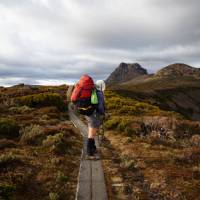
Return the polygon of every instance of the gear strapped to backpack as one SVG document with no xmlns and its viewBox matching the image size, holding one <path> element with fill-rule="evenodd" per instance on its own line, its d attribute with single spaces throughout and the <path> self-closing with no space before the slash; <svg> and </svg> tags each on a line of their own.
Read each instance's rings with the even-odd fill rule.
<svg viewBox="0 0 200 200">
<path fill-rule="evenodd" d="M 85 115 L 91 115 L 94 111 L 96 108 L 96 104 L 98 104 L 98 100 L 96 96 L 95 98 L 96 92 L 94 91 L 96 91 L 93 79 L 89 76 L 87 75 L 83 75 L 77 84 L 76 84 L 71 96 L 71 101 L 75 104 L 77 109 L 80 114 Z"/>
</svg>

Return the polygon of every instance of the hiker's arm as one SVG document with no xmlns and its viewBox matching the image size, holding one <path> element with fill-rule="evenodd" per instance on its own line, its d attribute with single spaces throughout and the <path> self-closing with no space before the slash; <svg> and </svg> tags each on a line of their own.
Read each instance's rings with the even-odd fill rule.
<svg viewBox="0 0 200 200">
<path fill-rule="evenodd" d="M 106 108 L 104 94 L 103 96 L 103 100 L 104 112 L 104 116 L 106 113 Z"/>
<path fill-rule="evenodd" d="M 105 116 L 105 105 L 104 96 L 102 91 L 99 91 L 98 95 L 99 93 L 98 97 L 99 101 L 99 107 L 100 115 Z"/>
</svg>

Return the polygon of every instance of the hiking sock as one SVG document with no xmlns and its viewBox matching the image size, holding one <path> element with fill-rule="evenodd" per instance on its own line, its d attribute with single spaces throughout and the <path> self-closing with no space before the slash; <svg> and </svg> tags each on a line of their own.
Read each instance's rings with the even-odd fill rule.
<svg viewBox="0 0 200 200">
<path fill-rule="evenodd" d="M 88 138 L 87 143 L 87 153 L 89 156 L 93 156 L 93 139 L 92 138 Z"/>
</svg>

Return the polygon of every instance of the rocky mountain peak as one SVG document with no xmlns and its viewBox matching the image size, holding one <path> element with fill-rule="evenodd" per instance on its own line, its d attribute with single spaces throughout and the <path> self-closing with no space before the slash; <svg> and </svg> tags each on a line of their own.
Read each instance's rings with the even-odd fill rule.
<svg viewBox="0 0 200 200">
<path fill-rule="evenodd" d="M 111 85 L 112 84 L 125 82 L 130 80 L 134 78 L 142 75 L 146 75 L 147 74 L 147 70 L 143 68 L 137 63 L 124 63 L 122 62 L 110 75 L 107 79 L 106 82 L 107 85 Z"/>
<path fill-rule="evenodd" d="M 165 67 L 157 72 L 156 75 L 157 76 L 161 77 L 168 76 L 176 78 L 176 77 L 187 76 L 191 76 L 195 78 L 200 78 L 200 68 L 191 67 L 191 66 L 181 63 L 174 63 L 176 64 L 167 65 L 169 66 Z"/>
</svg>

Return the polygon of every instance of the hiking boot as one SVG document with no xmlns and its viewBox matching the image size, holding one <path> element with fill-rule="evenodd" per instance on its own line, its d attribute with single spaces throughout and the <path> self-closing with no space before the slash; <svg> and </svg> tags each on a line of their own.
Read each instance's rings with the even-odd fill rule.
<svg viewBox="0 0 200 200">
<path fill-rule="evenodd" d="M 94 151 L 93 148 L 94 150 L 93 143 L 93 139 L 92 138 L 88 138 L 87 143 L 87 155 L 89 156 L 93 156 L 94 152 Z"/>
<path fill-rule="evenodd" d="M 94 138 L 92 138 L 91 142 L 92 140 L 91 144 L 92 142 L 92 150 L 93 154 L 97 154 L 98 152 L 96 147 Z"/>
</svg>

